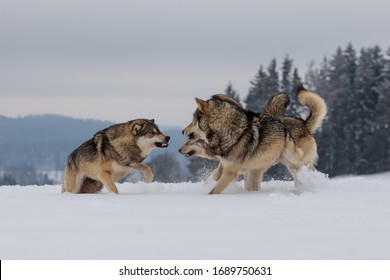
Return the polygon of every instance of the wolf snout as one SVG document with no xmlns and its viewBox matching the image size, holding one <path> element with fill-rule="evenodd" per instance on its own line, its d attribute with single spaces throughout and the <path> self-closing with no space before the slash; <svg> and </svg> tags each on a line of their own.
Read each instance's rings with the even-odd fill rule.
<svg viewBox="0 0 390 280">
<path fill-rule="evenodd" d="M 191 133 L 187 135 L 186 130 L 187 129 L 183 129 L 182 132 L 183 136 L 184 135 L 189 139 L 191 139 L 191 136 L 193 139 L 193 134 L 195 133 L 191 132 Z"/>
<path fill-rule="evenodd" d="M 186 157 L 190 157 L 195 154 L 195 151 L 193 150 L 191 150 L 187 152 L 185 148 L 184 150 L 182 146 L 178 151 Z"/>
<path fill-rule="evenodd" d="M 155 142 L 155 146 L 159 148 L 165 148 L 169 146 L 169 144 L 170 136 L 165 136 L 164 138 L 157 142 Z"/>
<path fill-rule="evenodd" d="M 164 138 L 164 142 L 162 142 L 162 148 L 164 148 L 168 147 L 170 138 L 170 136 L 167 136 Z"/>
</svg>

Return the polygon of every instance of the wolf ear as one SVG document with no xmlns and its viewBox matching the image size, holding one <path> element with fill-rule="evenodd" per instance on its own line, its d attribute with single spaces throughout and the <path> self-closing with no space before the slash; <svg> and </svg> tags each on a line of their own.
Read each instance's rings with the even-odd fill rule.
<svg viewBox="0 0 390 280">
<path fill-rule="evenodd" d="M 150 122 L 155 123 L 155 119 L 150 119 Z"/>
<path fill-rule="evenodd" d="M 209 115 L 209 113 L 207 101 L 201 100 L 203 99 L 195 98 L 195 100 L 198 106 L 199 110 L 203 113 L 207 115 Z"/>
<path fill-rule="evenodd" d="M 132 132 L 134 135 L 137 135 L 139 131 L 143 128 L 143 126 L 137 123 L 133 125 Z"/>
</svg>

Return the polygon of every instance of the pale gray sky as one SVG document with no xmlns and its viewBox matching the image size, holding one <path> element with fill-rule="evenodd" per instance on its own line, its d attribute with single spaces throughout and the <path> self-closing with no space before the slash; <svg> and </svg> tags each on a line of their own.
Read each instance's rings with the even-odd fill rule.
<svg viewBox="0 0 390 280">
<path fill-rule="evenodd" d="M 357 49 L 378 45 L 385 49 L 390 48 L 390 0 L 329 0 L 325 1 L 289 0 L 240 0 L 234 1 L 224 0 L 163 0 L 159 1 L 137 0 L 0 0 L 0 115 L 21 116 L 32 114 L 54 113 L 76 117 L 100 119 L 121 122 L 140 117 L 155 118 L 158 124 L 185 126 L 190 121 L 195 107 L 194 97 L 208 98 L 212 94 L 222 92 L 230 80 L 243 99 L 247 95 L 250 80 L 254 77 L 261 63 L 266 66 L 272 58 L 276 57 L 279 65 L 287 53 L 294 60 L 294 64 L 303 72 L 310 61 L 320 62 L 325 55 L 331 56 L 338 46 L 345 47 L 350 41 Z"/>
</svg>

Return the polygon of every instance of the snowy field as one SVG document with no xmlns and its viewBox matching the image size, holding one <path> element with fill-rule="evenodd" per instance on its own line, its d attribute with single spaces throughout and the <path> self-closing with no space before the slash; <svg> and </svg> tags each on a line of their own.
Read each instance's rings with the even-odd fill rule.
<svg viewBox="0 0 390 280">
<path fill-rule="evenodd" d="M 120 194 L 116 195 L 105 192 L 98 194 L 61 194 L 60 186 L 0 186 L 0 259 L 146 259 L 288 259 L 320 259 L 390 259 L 390 173 L 360 177 L 344 177 L 329 179 L 322 174 L 303 171 L 300 175 L 302 193 L 297 195 L 290 181 L 272 181 L 263 183 L 261 192 L 243 192 L 243 182 L 235 182 L 221 195 L 206 195 L 213 182 L 169 184 L 155 183 L 130 183 L 118 184 Z"/>
</svg>

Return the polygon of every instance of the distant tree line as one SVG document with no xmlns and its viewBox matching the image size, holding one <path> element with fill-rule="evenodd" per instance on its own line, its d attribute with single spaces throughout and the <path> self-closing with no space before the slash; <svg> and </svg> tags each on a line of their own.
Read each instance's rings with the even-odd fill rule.
<svg viewBox="0 0 390 280">
<path fill-rule="evenodd" d="M 324 96 L 328 104 L 328 118 L 318 136 L 318 142 L 320 158 L 318 167 L 331 175 L 350 174 L 371 174 L 390 170 L 390 48 L 384 53 L 379 46 L 363 48 L 358 53 L 350 43 L 345 49 L 339 47 L 331 58 L 325 57 L 318 69 L 313 66 L 309 69 L 306 78 L 308 87 Z"/>
<path fill-rule="evenodd" d="M 50 185 L 54 183 L 54 180 L 50 179 L 48 173 L 42 173 L 37 171 L 34 166 L 28 165 L 23 166 L 19 166 L 16 170 L 9 170 L 5 172 L 0 172 L 0 186 L 3 185 Z"/>
<path fill-rule="evenodd" d="M 41 185 L 57 183 L 48 175 L 54 171 L 64 170 L 66 159 L 69 153 L 75 148 L 90 137 L 97 131 L 111 124 L 110 122 L 106 122 L 93 120 L 82 120 L 61 116 L 48 114 L 14 118 L 0 117 L 0 185 Z"/>
</svg>

